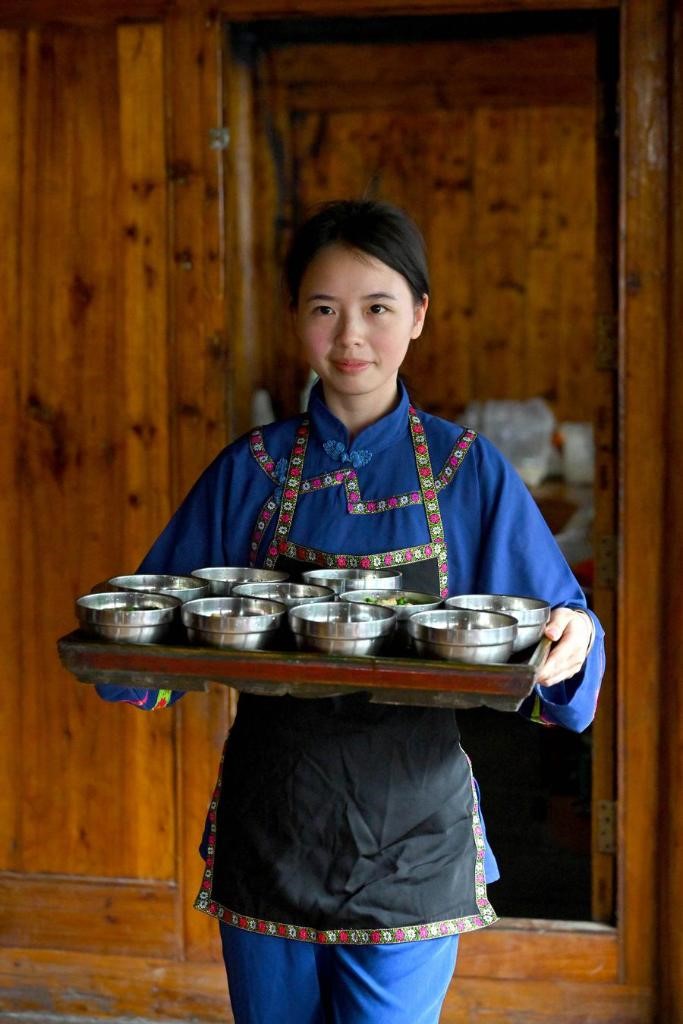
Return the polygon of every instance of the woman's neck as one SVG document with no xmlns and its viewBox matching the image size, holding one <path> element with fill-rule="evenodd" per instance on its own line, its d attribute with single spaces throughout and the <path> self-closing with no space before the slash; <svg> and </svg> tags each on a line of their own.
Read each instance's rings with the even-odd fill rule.
<svg viewBox="0 0 683 1024">
<path fill-rule="evenodd" d="M 323 383 L 323 392 L 326 404 L 331 413 L 339 419 L 347 429 L 352 441 L 366 428 L 376 422 L 394 409 L 399 403 L 400 397 L 397 385 L 387 396 L 380 396 L 375 393 L 367 395 L 340 395 L 336 393 L 330 396 L 325 393 L 325 388 Z"/>
</svg>

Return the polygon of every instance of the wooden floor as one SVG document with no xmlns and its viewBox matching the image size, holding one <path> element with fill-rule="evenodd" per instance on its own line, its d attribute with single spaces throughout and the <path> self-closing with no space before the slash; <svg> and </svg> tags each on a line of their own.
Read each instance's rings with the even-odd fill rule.
<svg viewBox="0 0 683 1024">
<path fill-rule="evenodd" d="M 156 1017 L 153 1021 L 137 1016 L 115 1017 L 97 1017 L 74 1015 L 66 1015 L 35 1012 L 17 1013 L 4 1011 L 0 1017 L 2 1024 L 201 1024 L 197 1017 L 190 1018 L 185 1022 L 181 1022 L 176 1019 L 172 1021 L 163 1021 Z M 228 1019 L 226 1015 L 226 1023 Z"/>
</svg>

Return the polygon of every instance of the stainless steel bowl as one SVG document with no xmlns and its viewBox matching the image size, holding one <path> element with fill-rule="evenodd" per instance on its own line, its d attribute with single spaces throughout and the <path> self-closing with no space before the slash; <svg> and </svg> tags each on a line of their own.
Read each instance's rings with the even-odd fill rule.
<svg viewBox="0 0 683 1024">
<path fill-rule="evenodd" d="M 288 609 L 302 604 L 321 603 L 335 600 L 335 592 L 328 587 L 290 581 L 275 583 L 243 583 L 233 586 L 232 596 L 237 596 L 275 600 L 284 604 Z"/>
<path fill-rule="evenodd" d="M 329 654 L 356 655 L 372 655 L 380 652 L 395 630 L 396 616 L 394 610 L 376 605 L 331 602 L 298 606 L 291 609 L 288 616 L 290 628 L 300 649 L 313 650 Z"/>
<path fill-rule="evenodd" d="M 366 589 L 400 589 L 403 576 L 399 570 L 389 569 L 338 569 L 324 568 L 303 572 L 302 577 L 305 582 L 328 587 L 334 590 L 337 595 L 348 591 Z"/>
<path fill-rule="evenodd" d="M 445 603 L 447 608 L 457 607 L 484 610 L 503 613 L 511 616 L 516 619 L 518 626 L 514 647 L 515 652 L 536 644 L 541 638 L 550 616 L 550 605 L 542 600 L 528 597 L 494 594 L 455 595 L 448 598 Z"/>
<path fill-rule="evenodd" d="M 181 617 L 190 642 L 225 648 L 248 650 L 264 649 L 272 645 L 287 614 L 286 606 L 280 602 L 231 596 L 227 597 L 215 596 L 188 602 L 182 606 Z"/>
<path fill-rule="evenodd" d="M 183 602 L 205 596 L 208 592 L 208 584 L 190 577 L 170 574 L 134 574 L 110 578 L 107 582 L 112 591 L 156 593 L 172 596 Z"/>
<path fill-rule="evenodd" d="M 181 603 L 177 598 L 161 594 L 118 591 L 89 593 L 78 598 L 75 603 L 76 612 L 82 630 L 108 641 L 144 644 L 158 642 L 167 636 L 178 619 Z"/>
<path fill-rule="evenodd" d="M 287 581 L 289 577 L 288 573 L 277 571 L 246 567 L 207 567 L 193 570 L 191 576 L 206 582 L 209 586 L 208 596 L 230 596 L 235 585 L 254 582 L 274 583 Z"/>
<path fill-rule="evenodd" d="M 389 607 L 396 612 L 395 653 L 408 653 L 413 644 L 407 626 L 409 618 L 419 611 L 438 609 L 444 603 L 439 595 L 427 594 L 400 589 L 391 591 L 383 590 L 371 590 L 351 591 L 339 596 L 341 601 Z"/>
<path fill-rule="evenodd" d="M 433 658 L 473 663 L 489 663 L 506 662 L 512 654 L 517 631 L 517 622 L 513 617 L 504 614 L 472 609 L 444 608 L 431 611 L 418 611 L 408 619 L 408 631 L 418 653 Z"/>
<path fill-rule="evenodd" d="M 377 590 L 359 590 L 347 592 L 340 595 L 342 601 L 388 607 L 396 613 L 399 626 L 418 611 L 434 610 L 443 604 L 442 599 L 437 595 L 415 592 L 399 589 L 390 591 L 379 589 Z"/>
</svg>

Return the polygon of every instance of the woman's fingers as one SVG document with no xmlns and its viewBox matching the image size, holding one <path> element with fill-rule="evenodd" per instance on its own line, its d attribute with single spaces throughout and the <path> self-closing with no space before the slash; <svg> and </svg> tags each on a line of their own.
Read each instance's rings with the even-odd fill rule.
<svg viewBox="0 0 683 1024">
<path fill-rule="evenodd" d="M 549 686 L 571 677 L 579 671 L 585 660 L 593 633 L 591 620 L 586 612 L 568 608 L 553 609 L 544 634 L 554 641 L 548 657 L 538 674 L 536 681 L 540 686 Z"/>
</svg>

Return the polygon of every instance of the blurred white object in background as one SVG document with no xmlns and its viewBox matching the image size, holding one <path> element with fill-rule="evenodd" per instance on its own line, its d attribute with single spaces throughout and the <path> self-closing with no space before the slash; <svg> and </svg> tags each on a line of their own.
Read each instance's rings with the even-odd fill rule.
<svg viewBox="0 0 683 1024">
<path fill-rule="evenodd" d="M 463 415 L 464 425 L 474 428 L 492 441 L 511 462 L 527 485 L 536 486 L 548 475 L 552 454 L 552 440 L 555 427 L 555 416 L 545 400 L 537 397 L 526 400 L 500 400 L 474 401 L 467 406 Z"/>
<path fill-rule="evenodd" d="M 562 438 L 562 465 L 564 478 L 567 483 L 580 485 L 592 483 L 594 478 L 595 454 L 595 448 L 592 423 L 586 422 L 563 422 L 560 427 L 560 434 Z"/>
<path fill-rule="evenodd" d="M 264 426 L 274 421 L 275 417 L 274 411 L 270 394 L 266 388 L 257 388 L 252 395 L 251 408 L 251 419 L 252 425 Z"/>
</svg>

